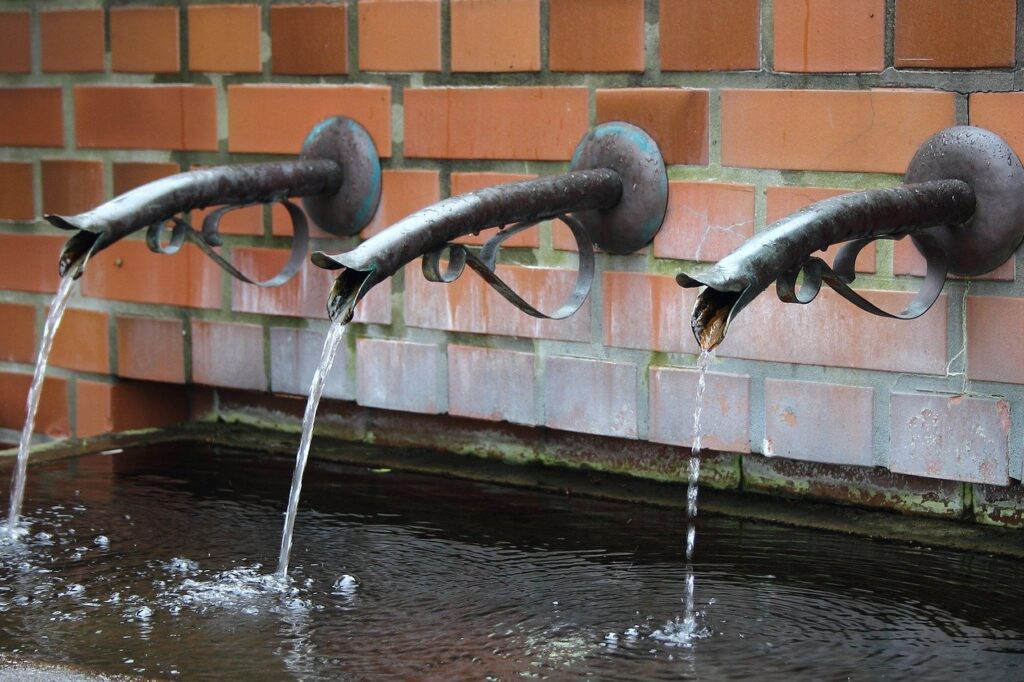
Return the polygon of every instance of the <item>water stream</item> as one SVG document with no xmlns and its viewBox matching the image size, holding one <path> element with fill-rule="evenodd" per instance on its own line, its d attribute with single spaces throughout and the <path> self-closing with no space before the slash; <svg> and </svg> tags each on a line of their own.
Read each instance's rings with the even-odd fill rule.
<svg viewBox="0 0 1024 682">
<path fill-rule="evenodd" d="M 304 472 L 308 459 L 316 413 L 325 385 L 327 377 L 333 365 L 338 349 L 348 326 L 339 318 L 333 321 L 326 337 L 319 365 L 313 377 L 304 413 L 302 431 L 291 486 L 285 522 L 282 535 L 276 576 L 283 579 L 287 576 L 289 559 L 295 522 L 297 514 Z"/>
</svg>

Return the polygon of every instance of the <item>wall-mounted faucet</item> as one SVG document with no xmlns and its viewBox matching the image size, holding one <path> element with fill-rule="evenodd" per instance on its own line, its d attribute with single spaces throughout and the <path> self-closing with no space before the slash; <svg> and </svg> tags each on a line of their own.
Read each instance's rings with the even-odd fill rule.
<svg viewBox="0 0 1024 682">
<path fill-rule="evenodd" d="M 343 117 L 332 117 L 317 124 L 306 137 L 298 160 L 212 167 L 180 173 L 142 185 L 84 213 L 73 216 L 45 215 L 47 221 L 59 228 L 78 231 L 65 243 L 58 264 L 62 276 L 76 263 L 141 229 L 148 228 L 147 243 L 154 252 L 175 253 L 187 238 L 232 275 L 244 281 L 265 287 L 284 284 L 300 267 L 308 247 L 308 227 L 304 213 L 287 199 L 302 196 L 304 209 L 320 228 L 338 236 L 358 233 L 372 218 L 379 200 L 381 185 L 380 162 L 371 138 L 361 124 Z M 212 249 L 220 245 L 219 222 L 225 213 L 248 205 L 279 202 L 288 210 L 294 232 L 291 255 L 283 270 L 270 280 L 255 283 Z M 200 232 L 177 215 L 206 206 L 220 206 L 205 217 Z M 166 222 L 171 221 L 170 241 L 164 246 L 161 241 Z"/>
<path fill-rule="evenodd" d="M 594 245 L 612 253 L 630 253 L 649 243 L 660 228 L 667 208 L 668 185 L 664 162 L 656 143 L 642 129 L 624 122 L 605 123 L 586 135 L 576 149 L 568 173 L 527 181 L 500 185 L 448 198 L 410 215 L 346 253 L 331 255 L 316 251 L 312 256 L 313 263 L 327 269 L 342 269 L 329 295 L 328 312 L 332 319 L 349 320 L 358 301 L 373 287 L 419 256 L 423 256 L 423 274 L 431 281 L 451 283 L 469 265 L 504 297 L 529 315 L 559 320 L 573 314 L 588 297 L 594 274 Z M 559 218 L 570 228 L 577 242 L 579 257 L 577 279 L 572 293 L 558 310 L 546 315 L 526 302 L 494 272 L 500 244 L 514 234 L 551 218 Z M 476 254 L 451 240 L 492 227 L 503 228 Z M 447 253 L 448 267 L 442 270 L 441 260 Z"/>
<path fill-rule="evenodd" d="M 993 270 L 1012 256 L 1024 237 L 1024 167 L 1009 145 L 996 134 L 976 127 L 960 126 L 943 130 L 921 145 L 905 174 L 905 185 L 844 195 L 818 202 L 774 223 L 713 266 L 675 277 L 682 287 L 706 286 L 697 298 L 690 326 L 701 348 L 710 350 L 722 342 L 734 316 L 774 281 L 781 301 L 807 304 L 815 298 L 823 282 L 863 310 L 873 314 L 908 320 L 924 314 L 939 296 L 947 274 L 974 276 Z M 909 235 L 928 266 L 923 286 L 909 306 L 900 313 L 885 312 L 848 286 L 855 279 L 855 258 L 866 245 L 877 239 L 898 239 Z M 839 242 L 849 242 L 839 249 L 831 267 L 812 254 Z M 798 289 L 797 281 L 801 272 L 804 280 Z"/>
</svg>

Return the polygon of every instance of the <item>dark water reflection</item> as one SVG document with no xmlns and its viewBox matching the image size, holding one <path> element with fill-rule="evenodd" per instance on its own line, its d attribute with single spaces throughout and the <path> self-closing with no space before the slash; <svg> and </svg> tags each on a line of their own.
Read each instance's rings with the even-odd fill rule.
<svg viewBox="0 0 1024 682">
<path fill-rule="evenodd" d="M 291 587 L 279 590 L 271 580 L 292 462 L 253 455 L 152 451 L 114 456 L 93 456 L 34 469 L 24 507 L 31 521 L 30 536 L 22 545 L 0 547 L 0 652 L 24 659 L 72 663 L 93 670 L 175 678 L 336 679 L 378 677 L 457 679 L 594 676 L 601 679 L 1024 679 L 1024 587 L 1019 562 L 896 545 L 725 518 L 700 519 L 696 554 L 697 604 L 710 635 L 686 647 L 670 646 L 651 635 L 681 613 L 685 572 L 683 512 L 547 495 L 458 481 L 313 463 L 307 473 L 294 550 Z M 346 573 L 358 579 L 358 587 L 334 584 Z"/>
</svg>

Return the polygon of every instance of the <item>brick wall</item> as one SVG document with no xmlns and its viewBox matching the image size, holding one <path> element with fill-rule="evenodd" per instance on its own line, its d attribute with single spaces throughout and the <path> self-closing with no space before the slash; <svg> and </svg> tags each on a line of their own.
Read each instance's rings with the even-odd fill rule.
<svg viewBox="0 0 1024 682">
<path fill-rule="evenodd" d="M 64 237 L 35 218 L 46 211 L 75 212 L 148 180 L 198 165 L 286 158 L 294 155 L 311 124 L 332 113 L 355 117 L 369 130 L 385 163 L 382 205 L 365 236 L 442 197 L 495 183 L 563 171 L 580 136 L 598 122 L 623 118 L 647 129 L 662 147 L 672 177 L 668 218 L 652 246 L 633 256 L 597 257 L 600 273 L 590 301 L 570 320 L 546 323 L 521 315 L 470 274 L 451 286 L 427 283 L 414 265 L 373 291 L 362 305 L 327 393 L 337 410 L 372 408 L 472 420 L 484 434 L 498 421 L 607 438 L 616 448 L 656 454 L 690 445 L 696 347 L 687 326 L 694 293 L 677 288 L 671 276 L 695 262 L 718 259 L 771 221 L 812 201 L 847 191 L 895 184 L 921 140 L 947 125 L 973 123 L 997 131 L 1024 155 L 1024 99 L 1017 70 L 1024 56 L 1015 0 L 491 0 L 344 0 L 337 3 L 6 1 L 0 16 L 0 299 L 0 427 L 16 428 Z M 826 291 L 810 306 L 783 306 L 768 292 L 741 314 L 713 364 L 705 410 L 709 445 L 737 456 L 731 484 L 764 491 L 813 494 L 878 505 L 888 495 L 902 496 L 904 508 L 960 514 L 990 499 L 1005 507 L 1019 489 L 1024 445 L 1024 295 L 1013 261 L 985 278 L 950 282 L 934 309 L 914 323 L 870 318 Z M 280 290 L 257 290 L 232 281 L 192 249 L 172 257 L 153 255 L 137 237 L 113 247 L 91 262 L 58 341 L 38 426 L 49 434 L 83 434 L 181 418 L 187 386 L 219 389 L 302 394 L 319 352 L 330 275 L 309 266 Z M 509 244 L 501 274 L 530 300 L 551 308 L 572 285 L 574 257 L 563 226 L 550 224 Z M 288 235 L 276 211 L 249 210 L 225 222 L 225 251 L 235 264 L 262 276 L 284 261 Z M 904 304 L 921 283 L 922 261 L 907 243 L 880 242 L 859 261 L 858 286 L 892 309 Z M 318 233 L 314 247 L 336 252 L 356 243 Z M 1006 513 L 975 509 L 978 518 L 1006 520 Z"/>
</svg>

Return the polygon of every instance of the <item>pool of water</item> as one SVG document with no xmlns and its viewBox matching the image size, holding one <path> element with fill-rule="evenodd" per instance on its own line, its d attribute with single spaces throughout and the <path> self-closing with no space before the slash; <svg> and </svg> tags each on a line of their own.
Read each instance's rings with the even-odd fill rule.
<svg viewBox="0 0 1024 682">
<path fill-rule="evenodd" d="M 695 561 L 698 622 L 704 636 L 683 646 L 662 637 L 682 611 L 685 575 L 685 511 L 612 503 L 434 477 L 313 462 L 307 472 L 288 583 L 272 578 L 292 464 L 285 458 L 180 447 L 90 456 L 32 467 L 25 502 L 27 535 L 0 547 L 0 660 L 72 665 L 81 670 L 171 678 L 335 679 L 377 677 L 460 679 L 585 676 L 625 679 L 899 679 L 1020 680 L 1024 657 L 1024 591 L 1020 562 L 881 542 L 722 517 L 699 517 Z"/>
</svg>

